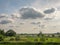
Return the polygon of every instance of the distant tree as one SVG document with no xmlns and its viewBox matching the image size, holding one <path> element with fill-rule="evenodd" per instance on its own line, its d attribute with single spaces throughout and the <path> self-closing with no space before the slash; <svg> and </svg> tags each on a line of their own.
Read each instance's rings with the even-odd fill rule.
<svg viewBox="0 0 60 45">
<path fill-rule="evenodd" d="M 60 33 L 58 31 L 57 33 L 58 37 L 60 37 Z"/>
<path fill-rule="evenodd" d="M 58 33 L 57 31 L 57 35 L 60 35 L 59 31 Z"/>
<path fill-rule="evenodd" d="M 5 35 L 8 36 L 15 36 L 16 34 L 16 32 L 11 29 L 7 31 Z"/>
<path fill-rule="evenodd" d="M 43 35 L 41 31 L 40 32 L 37 36 L 40 37 L 44 36 Z"/>
<path fill-rule="evenodd" d="M 53 35 L 52 33 L 52 37 L 55 37 L 54 33 Z"/>
</svg>

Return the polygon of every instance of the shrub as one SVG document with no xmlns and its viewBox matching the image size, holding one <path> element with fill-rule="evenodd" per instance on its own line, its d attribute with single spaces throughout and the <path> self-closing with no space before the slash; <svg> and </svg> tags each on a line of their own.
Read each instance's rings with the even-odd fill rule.
<svg viewBox="0 0 60 45">
<path fill-rule="evenodd" d="M 37 40 L 39 39 L 34 39 L 35 42 L 39 41 Z"/>
<path fill-rule="evenodd" d="M 10 38 L 10 41 L 14 41 L 15 39 L 14 38 Z"/>
<path fill-rule="evenodd" d="M 0 41 L 3 41 L 3 37 L 4 36 L 0 35 Z"/>
<path fill-rule="evenodd" d="M 19 35 L 18 37 L 17 35 L 15 38 L 16 41 L 19 41 L 20 39 Z"/>
</svg>

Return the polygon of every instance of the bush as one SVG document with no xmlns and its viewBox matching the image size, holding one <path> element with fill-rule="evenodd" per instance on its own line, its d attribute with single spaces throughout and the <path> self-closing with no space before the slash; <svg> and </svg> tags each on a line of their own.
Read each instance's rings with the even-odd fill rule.
<svg viewBox="0 0 60 45">
<path fill-rule="evenodd" d="M 3 41 L 3 37 L 4 36 L 0 35 L 0 41 Z"/>
<path fill-rule="evenodd" d="M 45 38 L 40 38 L 40 41 L 43 42 L 45 41 Z"/>
<path fill-rule="evenodd" d="M 39 41 L 37 40 L 39 39 L 34 39 L 35 42 Z"/>
<path fill-rule="evenodd" d="M 14 38 L 10 38 L 10 41 L 14 41 L 15 39 Z"/>
<path fill-rule="evenodd" d="M 17 35 L 15 38 L 16 41 L 19 41 L 20 39 L 19 35 L 18 37 Z"/>
</svg>

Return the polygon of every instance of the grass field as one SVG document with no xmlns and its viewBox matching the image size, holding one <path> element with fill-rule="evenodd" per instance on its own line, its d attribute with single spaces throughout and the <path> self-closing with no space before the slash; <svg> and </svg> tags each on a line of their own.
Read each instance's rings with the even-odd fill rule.
<svg viewBox="0 0 60 45">
<path fill-rule="evenodd" d="M 8 37 L 4 39 L 4 41 L 8 41 L 12 42 L 10 41 L 15 42 L 56 42 L 60 43 L 60 38 L 56 37 L 49 38 L 48 36 L 48 38 L 46 37 L 42 38 L 38 37 L 26 37 L 18 38 L 20 39 L 16 41 L 15 38 L 16 37 Z"/>
<path fill-rule="evenodd" d="M 18 36 L 19 40 L 15 40 L 15 37 L 6 37 L 5 36 L 4 41 L 0 41 L 0 45 L 60 45 L 60 38 L 58 37 L 41 37 L 43 38 L 39 37 L 34 37 L 31 36 L 27 37 L 19 37 Z"/>
<path fill-rule="evenodd" d="M 16 37 L 8 37 L 3 40 L 5 41 L 1 41 L 0 44 L 1 45 L 60 45 L 60 38 L 56 37 L 48 38 L 50 37 L 42 37 L 44 38 L 36 37 L 20 37 L 20 40 L 15 41 L 17 40 L 10 40 L 8 39 L 14 38 Z"/>
</svg>

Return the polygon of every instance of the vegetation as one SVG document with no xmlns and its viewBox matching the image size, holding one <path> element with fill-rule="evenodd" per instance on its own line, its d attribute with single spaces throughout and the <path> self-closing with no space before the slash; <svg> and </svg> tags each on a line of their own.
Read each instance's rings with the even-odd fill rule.
<svg viewBox="0 0 60 45">
<path fill-rule="evenodd" d="M 0 35 L 0 41 L 3 41 L 3 35 Z"/>
<path fill-rule="evenodd" d="M 41 32 L 38 34 L 16 34 L 16 32 L 11 29 L 5 32 L 3 32 L 5 31 L 0 29 L 0 43 L 4 43 L 2 44 L 6 43 L 10 43 L 11 44 L 12 42 L 12 45 L 16 43 L 16 44 L 20 45 L 18 44 L 26 42 L 24 43 L 31 43 L 31 45 L 35 45 L 35 43 L 38 45 L 39 44 L 43 44 L 41 43 L 48 45 L 46 44 L 52 43 L 56 44 L 54 43 L 60 43 L 60 33 L 50 34 L 44 34 Z M 25 44 L 27 45 L 29 44 Z"/>
<path fill-rule="evenodd" d="M 5 34 L 4 30 L 0 29 L 0 35 L 5 35 Z"/>
</svg>

